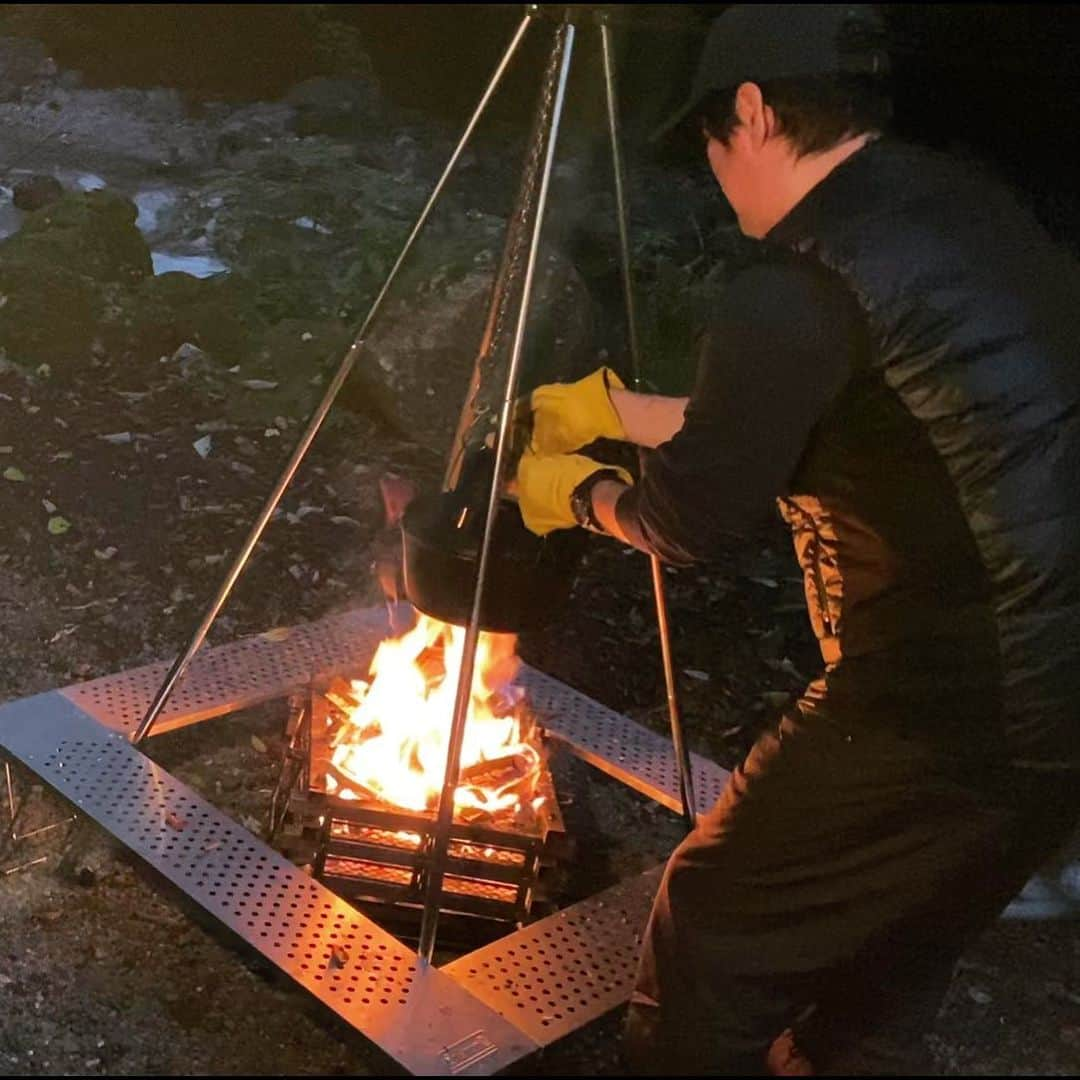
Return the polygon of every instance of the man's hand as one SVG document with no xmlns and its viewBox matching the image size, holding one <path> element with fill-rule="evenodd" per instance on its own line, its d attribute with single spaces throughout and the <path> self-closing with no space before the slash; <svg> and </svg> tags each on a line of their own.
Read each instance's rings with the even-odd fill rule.
<svg viewBox="0 0 1080 1080">
<path fill-rule="evenodd" d="M 603 367 L 577 382 L 566 384 L 546 384 L 533 391 L 530 404 L 533 412 L 531 450 L 538 455 L 564 454 L 588 445 L 600 438 L 623 440 L 625 433 L 619 414 L 612 403 L 609 391 L 625 389 L 622 380 L 609 368 Z"/>
<path fill-rule="evenodd" d="M 595 473 L 611 469 L 628 485 L 633 482 L 630 476 L 624 469 L 604 465 L 582 455 L 570 454 L 541 455 L 530 451 L 523 454 L 518 466 L 516 487 L 523 520 L 526 526 L 536 535 L 543 536 L 557 529 L 572 528 L 578 524 L 571 505 L 571 499 L 576 488 Z"/>
</svg>

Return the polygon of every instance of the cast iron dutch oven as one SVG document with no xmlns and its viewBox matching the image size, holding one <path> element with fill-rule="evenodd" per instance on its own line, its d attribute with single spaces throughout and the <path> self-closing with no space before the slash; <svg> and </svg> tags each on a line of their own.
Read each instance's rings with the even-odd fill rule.
<svg viewBox="0 0 1080 1080">
<path fill-rule="evenodd" d="M 491 472 L 490 451 L 474 456 L 456 490 L 414 498 L 402 518 L 405 594 L 418 610 L 447 622 L 464 626 L 472 611 L 484 521 L 486 515 Z M 579 530 L 559 530 L 542 539 L 526 529 L 515 501 L 502 498 L 496 515 L 480 622 L 482 630 L 513 632 L 534 628 L 550 620 L 568 598 L 585 538 Z"/>
</svg>

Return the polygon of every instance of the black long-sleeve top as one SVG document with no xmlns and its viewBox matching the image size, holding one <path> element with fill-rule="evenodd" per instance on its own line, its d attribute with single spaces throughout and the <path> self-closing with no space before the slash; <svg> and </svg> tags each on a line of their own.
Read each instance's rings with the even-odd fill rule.
<svg viewBox="0 0 1080 1080">
<path fill-rule="evenodd" d="M 682 430 L 646 457 L 641 482 L 621 495 L 616 510 L 619 524 L 633 544 L 677 565 L 708 558 L 724 535 L 743 534 L 759 526 L 776 498 L 784 493 L 815 425 L 852 372 L 864 335 L 852 296 L 840 280 L 800 261 L 776 260 L 755 265 L 739 273 L 724 290 L 705 338 Z"/>
</svg>

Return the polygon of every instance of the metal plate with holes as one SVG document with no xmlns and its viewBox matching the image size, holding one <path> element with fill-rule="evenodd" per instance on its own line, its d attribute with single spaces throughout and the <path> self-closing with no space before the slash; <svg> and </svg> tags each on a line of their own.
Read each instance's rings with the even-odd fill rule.
<svg viewBox="0 0 1080 1080">
<path fill-rule="evenodd" d="M 198 652 L 152 732 L 160 733 L 288 694 L 308 682 L 315 674 L 365 670 L 378 642 L 390 632 L 386 608 L 368 608 L 330 616 L 312 623 L 271 631 Z M 71 686 L 60 691 L 86 713 L 110 729 L 126 732 L 137 726 L 169 669 L 169 663 L 157 663 Z"/>
<path fill-rule="evenodd" d="M 131 746 L 125 736 L 108 731 L 55 691 L 0 707 L 0 745 L 208 911 L 411 1072 L 422 1075 L 489 1075 L 536 1049 L 530 1039 L 439 970 L 421 965 L 413 952 L 219 811 Z"/>
<path fill-rule="evenodd" d="M 600 704 L 556 679 L 534 669 L 523 667 L 519 679 L 529 690 L 530 699 L 547 730 L 577 755 L 596 767 L 677 812 L 681 812 L 677 765 L 671 740 L 651 731 L 622 715 Z M 719 797 L 731 774 L 712 761 L 693 753 L 692 760 L 695 801 L 699 812 L 708 811 Z"/>
<path fill-rule="evenodd" d="M 640 940 L 659 877 L 658 869 L 514 933 L 440 970 L 420 968 L 413 952 L 185 787 L 131 746 L 127 737 L 148 706 L 168 666 L 158 663 L 0 707 L 0 749 L 7 750 L 410 1071 L 424 1075 L 488 1075 L 601 1016 L 627 999 L 635 972 Z M 378 642 L 390 631 L 386 610 L 373 607 L 203 650 L 181 683 L 154 732 L 167 731 L 287 694 L 318 675 L 364 671 Z M 521 676 L 548 731 L 580 757 L 677 812 L 680 808 L 676 765 L 670 741 L 540 672 L 524 667 Z M 698 808 L 710 807 L 728 779 L 724 769 L 694 755 Z M 344 945 L 350 953 L 343 967 L 334 960 L 334 948 Z"/>
<path fill-rule="evenodd" d="M 197 655 L 154 730 L 156 734 L 285 695 L 316 675 L 365 670 L 378 642 L 390 632 L 386 608 L 367 608 L 205 649 Z M 681 809 L 677 765 L 670 740 L 603 706 L 556 679 L 523 664 L 520 676 L 549 731 L 585 760 L 678 813 Z M 131 731 L 149 705 L 168 667 L 157 663 L 71 686 L 60 692 L 103 725 L 119 732 Z M 700 812 L 710 809 L 725 785 L 729 774 L 713 761 L 692 754 L 696 801 Z"/>
<path fill-rule="evenodd" d="M 658 867 L 533 924 L 514 934 L 465 956 L 441 969 L 542 1046 L 547 1046 L 626 1001 L 632 992 L 642 935 L 663 868 Z"/>
</svg>

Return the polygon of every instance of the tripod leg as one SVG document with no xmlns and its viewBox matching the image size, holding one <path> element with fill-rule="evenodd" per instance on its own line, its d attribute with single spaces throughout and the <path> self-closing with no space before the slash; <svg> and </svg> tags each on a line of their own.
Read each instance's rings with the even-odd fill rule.
<svg viewBox="0 0 1080 1080">
<path fill-rule="evenodd" d="M 251 556 L 275 510 L 316 436 L 365 343 L 365 336 L 407 255 L 424 226 L 447 181 L 507 67 L 533 17 L 531 13 L 525 15 L 415 225 L 354 340 L 309 422 L 285 468 L 260 512 L 208 610 L 192 635 L 184 651 L 175 661 L 132 737 L 132 742 L 138 744 L 147 738 L 177 684 L 201 645 Z"/>
<path fill-rule="evenodd" d="M 473 604 L 464 639 L 444 776 L 428 863 L 418 953 L 423 962 L 429 963 L 433 955 L 443 882 L 453 823 L 454 799 L 460 777 L 460 761 L 472 691 L 473 670 L 479 639 L 481 614 L 495 522 L 502 493 L 502 476 L 509 450 L 514 404 L 516 398 L 526 329 L 553 164 L 575 36 L 575 25 L 566 21 L 557 33 L 544 89 L 553 88 L 550 125 L 546 133 L 543 166 L 514 337 L 499 418 L 492 480 L 480 548 Z"/>
<path fill-rule="evenodd" d="M 622 274 L 633 375 L 632 383 L 637 391 L 641 389 L 641 364 L 634 305 L 626 207 L 624 174 L 618 116 L 616 89 L 610 30 L 606 15 L 601 12 L 598 16 L 600 25 L 610 137 L 612 152 Z M 657 556 L 652 555 L 650 561 L 672 739 L 679 773 L 680 796 L 688 828 L 692 829 L 696 822 L 696 805 L 693 787 L 691 759 L 684 738 L 670 640 L 670 630 L 662 567 Z"/>
</svg>

